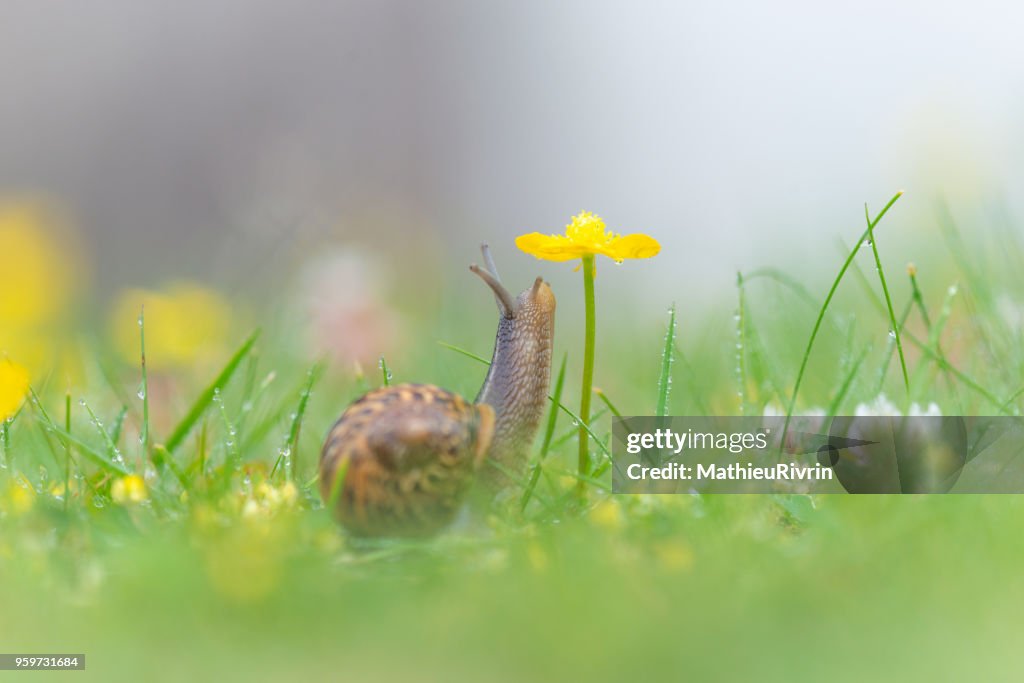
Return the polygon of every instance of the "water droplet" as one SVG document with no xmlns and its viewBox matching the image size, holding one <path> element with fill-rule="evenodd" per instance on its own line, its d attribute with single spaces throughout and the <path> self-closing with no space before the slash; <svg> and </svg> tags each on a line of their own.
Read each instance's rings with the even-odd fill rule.
<svg viewBox="0 0 1024 683">
<path fill-rule="evenodd" d="M 581 424 L 580 423 L 578 420 L 574 419 L 572 421 L 572 426 L 577 427 Z"/>
<path fill-rule="evenodd" d="M 888 333 L 888 335 L 890 339 L 894 339 L 896 338 L 896 334 L 894 330 L 890 329 Z"/>
<path fill-rule="evenodd" d="M 137 390 L 137 396 L 140 400 L 144 400 L 146 397 L 146 387 L 145 383 L 140 383 Z"/>
<path fill-rule="evenodd" d="M 865 247 L 871 247 L 873 242 L 869 239 L 867 239 L 863 241 L 862 246 Z"/>
<path fill-rule="evenodd" d="M 388 371 L 386 377 L 387 375 L 387 380 L 390 381 L 393 379 L 393 373 L 390 371 Z"/>
<path fill-rule="evenodd" d="M 82 407 L 86 407 L 86 402 L 84 398 L 83 398 L 79 400 L 79 405 Z"/>
</svg>

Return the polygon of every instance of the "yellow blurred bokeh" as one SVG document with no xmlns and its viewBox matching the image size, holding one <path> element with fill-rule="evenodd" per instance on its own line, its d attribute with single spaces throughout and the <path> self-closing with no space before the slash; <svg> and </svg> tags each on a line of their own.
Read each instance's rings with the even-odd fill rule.
<svg viewBox="0 0 1024 683">
<path fill-rule="evenodd" d="M 25 368 L 7 359 L 0 358 L 0 421 L 10 418 L 19 408 L 29 390 L 29 373 Z"/>
<path fill-rule="evenodd" d="M 34 379 L 60 367 L 73 375 L 73 355 L 68 344 L 73 306 L 85 283 L 86 261 L 76 235 L 54 203 L 35 198 L 0 198 L 0 245 L 4 246 L 0 270 L 0 357 L 7 357 L 27 369 Z"/>
<path fill-rule="evenodd" d="M 147 367 L 158 371 L 186 367 L 216 359 L 223 352 L 230 326 L 231 312 L 228 302 L 216 291 L 192 282 L 179 281 L 171 283 L 159 290 L 135 289 L 123 290 L 116 299 L 112 309 L 111 330 L 116 349 L 127 363 L 140 362 L 140 313 L 144 312 Z"/>
</svg>

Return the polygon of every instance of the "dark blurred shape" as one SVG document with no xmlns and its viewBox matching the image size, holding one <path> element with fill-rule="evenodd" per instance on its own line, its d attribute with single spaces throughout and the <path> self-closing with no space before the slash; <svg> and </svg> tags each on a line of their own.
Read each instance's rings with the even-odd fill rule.
<svg viewBox="0 0 1024 683">
<path fill-rule="evenodd" d="M 841 449 L 834 471 L 845 489 L 851 493 L 945 493 L 955 485 L 967 460 L 968 452 L 967 430 L 963 418 L 958 416 L 865 416 L 861 417 L 836 417 L 831 424 L 830 438 L 871 442 Z"/>
</svg>

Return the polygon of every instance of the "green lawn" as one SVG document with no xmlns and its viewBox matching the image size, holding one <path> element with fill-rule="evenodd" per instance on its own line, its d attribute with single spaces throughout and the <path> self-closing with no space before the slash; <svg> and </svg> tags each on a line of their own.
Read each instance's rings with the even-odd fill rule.
<svg viewBox="0 0 1024 683">
<path fill-rule="evenodd" d="M 37 674 L 103 680 L 636 680 L 655 675 L 688 680 L 1017 680 L 1024 660 L 1017 633 L 1024 608 L 1024 502 L 1018 496 L 611 496 L 603 450 L 591 447 L 595 477 L 585 477 L 586 504 L 577 504 L 576 429 L 561 410 L 529 504 L 521 511 L 522 482 L 487 513 L 477 513 L 435 540 L 360 542 L 347 538 L 323 510 L 314 480 L 320 440 L 345 404 L 392 373 L 393 381 L 432 381 L 472 397 L 485 371 L 482 363 L 434 341 L 489 355 L 491 318 L 445 311 L 413 318 L 415 344 L 364 376 L 301 358 L 283 304 L 263 316 L 260 336 L 235 329 L 237 346 L 211 367 L 171 374 L 118 360 L 98 333 L 77 339 L 84 389 L 66 392 L 53 377 L 39 383 L 0 437 L 0 652 L 85 652 L 86 672 Z M 933 228 L 943 253 L 906 246 L 890 255 L 884 231 L 884 219 L 872 244 L 857 248 L 827 310 L 821 308 L 849 251 L 820 257 L 835 264 L 831 276 L 809 278 L 781 267 L 742 274 L 729 307 L 696 320 L 682 297 L 649 292 L 632 335 L 611 324 L 598 326 L 597 396 L 591 430 L 604 441 L 610 432 L 610 404 L 624 414 L 762 413 L 767 406 L 846 413 L 884 393 L 899 406 L 935 400 L 945 413 L 1019 414 L 1024 379 L 1020 332 L 1005 303 L 1024 296 L 1021 244 L 948 225 Z M 555 370 L 568 354 L 563 404 L 578 406 L 580 290 L 561 291 Z M 598 321 L 615 321 L 617 302 L 598 277 Z M 663 314 L 674 299 L 681 318 L 675 329 Z M 820 312 L 821 325 L 812 347 L 807 344 Z M 443 300 L 465 295 L 454 285 Z"/>
</svg>

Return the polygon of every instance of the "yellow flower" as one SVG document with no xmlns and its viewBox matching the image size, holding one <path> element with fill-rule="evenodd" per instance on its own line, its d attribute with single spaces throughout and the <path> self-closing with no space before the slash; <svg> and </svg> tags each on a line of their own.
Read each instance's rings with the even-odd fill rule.
<svg viewBox="0 0 1024 683">
<path fill-rule="evenodd" d="M 122 292 L 113 306 L 112 327 L 115 344 L 126 361 L 135 364 L 139 363 L 140 351 L 138 317 L 145 306 L 145 333 L 147 364 L 151 369 L 160 370 L 190 366 L 217 356 L 221 351 L 229 330 L 230 308 L 226 300 L 216 292 L 193 283 L 176 282 L 159 291 L 133 289 Z"/>
<path fill-rule="evenodd" d="M 588 517 L 590 521 L 608 531 L 616 532 L 623 528 L 625 522 L 621 507 L 614 499 L 609 498 L 599 503 L 589 512 Z"/>
<path fill-rule="evenodd" d="M 565 235 L 545 235 L 535 232 L 519 236 L 516 240 L 516 245 L 519 249 L 540 259 L 562 262 L 591 255 L 604 255 L 620 263 L 625 259 L 651 258 L 660 252 L 660 244 L 650 236 L 639 233 L 629 234 L 625 236 L 606 230 L 604 221 L 599 217 L 589 212 L 584 212 L 572 217 L 572 222 L 566 226 Z"/>
<path fill-rule="evenodd" d="M 0 240 L 4 253 L 3 265 L 0 269 L 0 318 L 5 325 L 21 329 L 32 328 L 52 322 L 64 312 L 75 294 L 81 268 L 73 256 L 74 250 L 66 248 L 73 237 L 69 232 L 63 229 L 56 209 L 40 202 L 3 199 L 0 203 Z"/>
<path fill-rule="evenodd" d="M 6 420 L 17 412 L 29 389 L 29 374 L 25 368 L 3 357 L 0 361 L 0 421 Z"/>
<path fill-rule="evenodd" d="M 76 377 L 77 369 L 67 334 L 75 301 L 84 289 L 87 270 L 80 241 L 56 205 L 36 198 L 0 197 L 0 251 L 3 255 L 0 265 L 0 357 L 9 356 L 16 359 L 35 377 L 46 375 L 59 368 L 61 379 Z"/>
<path fill-rule="evenodd" d="M 22 476 L 18 476 L 10 481 L 7 487 L 6 494 L 0 501 L 0 510 L 4 510 L 14 516 L 19 516 L 24 514 L 32 508 L 36 498 L 36 491 L 28 481 Z"/>
<path fill-rule="evenodd" d="M 114 481 L 111 487 L 111 496 L 114 502 L 123 505 L 140 503 L 145 501 L 148 496 L 144 479 L 140 476 L 135 474 L 122 477 Z"/>
</svg>

